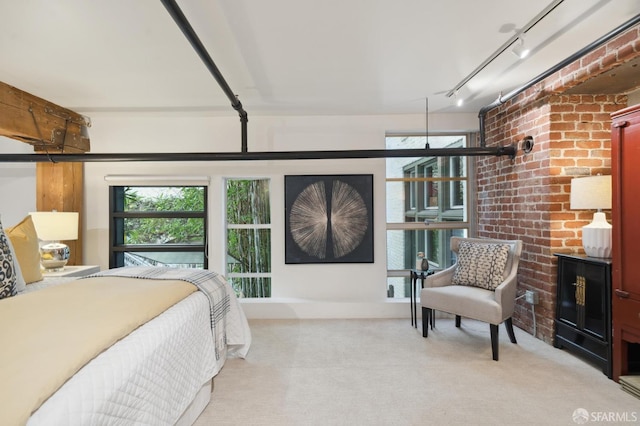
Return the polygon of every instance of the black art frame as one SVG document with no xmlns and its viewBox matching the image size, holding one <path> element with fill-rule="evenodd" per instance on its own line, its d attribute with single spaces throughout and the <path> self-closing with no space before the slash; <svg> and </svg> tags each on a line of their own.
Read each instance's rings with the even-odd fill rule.
<svg viewBox="0 0 640 426">
<path fill-rule="evenodd" d="M 285 175 L 285 264 L 336 263 L 374 263 L 373 242 L 373 174 L 361 175 Z"/>
</svg>

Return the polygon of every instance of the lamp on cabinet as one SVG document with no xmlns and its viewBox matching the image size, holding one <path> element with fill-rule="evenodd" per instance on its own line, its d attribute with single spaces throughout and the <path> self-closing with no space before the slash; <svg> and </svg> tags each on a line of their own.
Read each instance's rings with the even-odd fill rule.
<svg viewBox="0 0 640 426">
<path fill-rule="evenodd" d="M 574 210 L 585 210 L 598 209 L 594 214 L 592 222 L 582 228 L 582 241 L 584 250 L 587 255 L 591 257 L 602 258 L 610 258 L 612 245 L 612 225 L 607 222 L 605 214 L 600 210 L 605 209 L 611 209 L 612 204 L 611 197 L 611 176 L 605 176 L 599 175 L 595 176 L 576 178 L 571 179 L 570 208 Z"/>
<path fill-rule="evenodd" d="M 70 256 L 70 251 L 68 246 L 60 241 L 77 240 L 78 234 L 79 213 L 75 212 L 62 212 L 53 211 L 49 212 L 30 212 L 38 237 L 41 241 L 40 251 L 41 257 L 41 264 L 45 271 L 52 272 L 63 270 Z"/>
</svg>

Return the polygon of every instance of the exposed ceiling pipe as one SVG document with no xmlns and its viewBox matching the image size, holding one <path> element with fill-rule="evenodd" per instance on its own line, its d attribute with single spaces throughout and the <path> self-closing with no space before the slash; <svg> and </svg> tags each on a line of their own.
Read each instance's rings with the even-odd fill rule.
<svg viewBox="0 0 640 426">
<path fill-rule="evenodd" d="M 0 162 L 13 163 L 38 162 L 116 162 L 135 161 L 139 162 L 210 161 L 283 160 L 343 159 L 415 157 L 468 156 L 508 156 L 514 159 L 517 149 L 513 144 L 502 147 L 484 147 L 417 149 L 406 149 L 348 150 L 320 151 L 277 151 L 257 152 L 179 153 L 105 153 L 61 154 L 57 153 L 43 154 L 0 154 Z"/>
<path fill-rule="evenodd" d="M 517 88 L 505 95 L 501 95 L 492 103 L 482 108 L 479 112 L 479 121 L 480 147 L 486 147 L 485 122 L 486 114 L 491 110 L 501 105 L 553 74 L 559 71 L 572 63 L 576 60 L 599 47 L 620 34 L 640 23 L 640 13 L 631 19 L 565 59 L 551 68 L 539 75 L 522 86 Z"/>
<path fill-rule="evenodd" d="M 239 113 L 242 128 L 241 133 L 241 151 L 246 153 L 248 149 L 247 134 L 247 128 L 248 116 L 237 96 L 233 92 L 207 51 L 197 35 L 177 4 L 174 0 L 160 0 L 163 4 L 178 26 L 189 41 L 194 49 L 218 83 L 219 85 L 231 102 L 232 107 Z"/>
<path fill-rule="evenodd" d="M 289 151 L 247 152 L 247 114 L 237 97 L 230 88 L 175 1 L 171 0 L 161 0 L 163 4 L 192 45 L 220 86 L 231 101 L 233 108 L 239 112 L 242 124 L 242 152 L 151 153 L 74 153 L 0 154 L 0 163 L 77 162 L 146 162 L 239 161 L 283 160 L 345 159 L 419 157 L 466 156 L 508 156 L 513 160 L 517 151 L 515 144 L 502 147 L 487 147 L 403 149 L 316 151 Z"/>
</svg>

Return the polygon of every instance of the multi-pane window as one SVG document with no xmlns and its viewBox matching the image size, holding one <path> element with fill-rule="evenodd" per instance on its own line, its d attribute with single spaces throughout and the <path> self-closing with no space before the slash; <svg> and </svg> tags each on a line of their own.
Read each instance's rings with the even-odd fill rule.
<svg viewBox="0 0 640 426">
<path fill-rule="evenodd" d="M 208 268 L 207 247 L 207 186 L 110 186 L 110 268 L 126 266 L 162 266 L 188 268 Z"/>
<path fill-rule="evenodd" d="M 387 213 L 387 241 L 388 297 L 409 297 L 410 287 L 408 269 L 415 268 L 417 252 L 423 252 L 428 261 L 431 269 L 443 269 L 453 264 L 454 260 L 449 245 L 450 236 L 468 236 L 471 221 L 469 217 L 469 198 L 468 159 L 463 156 L 434 156 L 413 158 L 388 158 L 386 179 Z M 459 148 L 468 146 L 469 134 L 429 136 L 428 142 L 429 148 Z M 387 136 L 387 149 L 423 148 L 427 141 L 425 136 Z"/>
<path fill-rule="evenodd" d="M 271 220 L 269 187 L 270 179 L 226 179 L 226 277 L 239 297 L 256 298 L 271 297 Z"/>
</svg>

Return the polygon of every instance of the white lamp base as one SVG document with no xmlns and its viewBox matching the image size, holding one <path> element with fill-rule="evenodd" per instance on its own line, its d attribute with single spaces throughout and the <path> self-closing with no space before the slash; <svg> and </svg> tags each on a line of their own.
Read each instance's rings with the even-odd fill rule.
<svg viewBox="0 0 640 426">
<path fill-rule="evenodd" d="M 587 256 L 599 258 L 611 258 L 612 254 L 612 225 L 607 222 L 605 214 L 601 212 L 595 212 L 592 223 L 582 228 L 582 240 L 584 250 Z"/>
<path fill-rule="evenodd" d="M 46 272 L 57 272 L 63 270 L 70 256 L 70 251 L 68 245 L 61 243 L 51 243 L 43 245 L 40 249 L 41 259 L 41 263 Z"/>
</svg>

